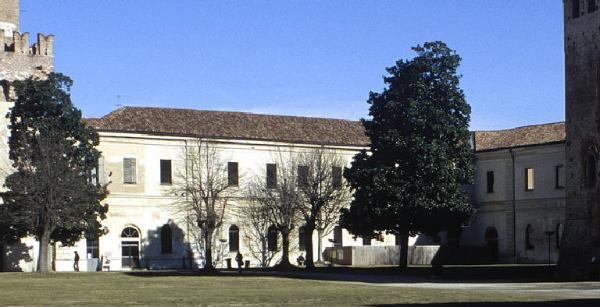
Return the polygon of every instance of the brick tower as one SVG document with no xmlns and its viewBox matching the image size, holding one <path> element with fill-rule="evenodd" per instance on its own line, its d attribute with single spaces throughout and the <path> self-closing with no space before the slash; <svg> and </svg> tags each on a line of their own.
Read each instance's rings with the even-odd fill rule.
<svg viewBox="0 0 600 307">
<path fill-rule="evenodd" d="M 600 0 L 563 0 L 564 10 L 564 32 L 566 107 L 566 158 L 567 174 L 565 227 L 560 252 L 558 275 L 564 279 L 578 279 L 589 278 L 591 273 L 591 262 L 594 256 L 600 262 L 598 250 L 600 243 L 599 210 L 600 202 L 600 178 L 598 178 L 598 163 L 600 156 Z"/>
<path fill-rule="evenodd" d="M 25 79 L 31 76 L 43 77 L 46 74 L 53 71 L 54 65 L 54 55 L 53 44 L 54 36 L 50 35 L 46 36 L 42 34 L 37 34 L 37 42 L 31 46 L 29 40 L 29 33 L 19 33 L 20 18 L 19 14 L 20 10 L 19 0 L 0 0 L 0 171 L 0 185 L 3 184 L 5 172 L 10 164 L 8 157 L 8 149 L 7 145 L 8 139 L 8 120 L 5 115 L 7 114 L 12 106 L 11 102 L 14 98 L 14 93 L 11 85 L 13 81 Z"/>
</svg>

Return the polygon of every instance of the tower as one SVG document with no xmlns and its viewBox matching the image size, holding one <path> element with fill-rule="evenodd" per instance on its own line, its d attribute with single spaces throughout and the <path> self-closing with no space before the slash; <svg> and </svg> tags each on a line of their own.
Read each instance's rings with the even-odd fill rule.
<svg viewBox="0 0 600 307">
<path fill-rule="evenodd" d="M 594 256 L 599 261 L 600 233 L 600 183 L 597 164 L 600 156 L 600 0 L 563 0 L 564 10 L 564 33 L 566 108 L 566 164 L 567 174 L 565 227 L 561 246 L 558 273 L 562 279 L 582 279 L 590 276 L 590 262 Z"/>
<path fill-rule="evenodd" d="M 30 46 L 30 37 L 29 33 L 19 33 L 20 18 L 19 14 L 20 6 L 19 0 L 0 0 L 0 169 L 4 171 L 0 175 L 0 185 L 3 184 L 5 173 L 10 164 L 8 157 L 8 120 L 5 115 L 10 111 L 14 97 L 14 92 L 11 84 L 16 80 L 22 80 L 32 76 L 37 77 L 41 77 L 53 71 L 54 67 L 54 51 L 53 47 L 54 35 L 49 35 L 37 34 L 37 42 Z"/>
</svg>

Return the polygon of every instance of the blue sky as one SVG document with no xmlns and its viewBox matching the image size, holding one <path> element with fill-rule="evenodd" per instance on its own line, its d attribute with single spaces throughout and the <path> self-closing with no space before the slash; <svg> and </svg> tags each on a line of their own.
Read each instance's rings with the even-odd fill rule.
<svg viewBox="0 0 600 307">
<path fill-rule="evenodd" d="M 368 115 L 367 99 L 369 91 L 381 91 L 386 67 L 393 65 L 397 59 L 414 57 L 411 47 L 426 41 L 442 40 L 462 56 L 461 85 L 472 108 L 471 129 L 497 129 L 564 120 L 564 69 L 562 1 L 517 0 L 359 1 L 168 1 L 158 0 L 137 1 L 21 0 L 21 32 L 55 34 L 56 70 L 72 77 L 75 82 L 72 92 L 74 103 L 89 117 L 100 117 L 121 106 L 156 106 L 357 119 Z"/>
</svg>

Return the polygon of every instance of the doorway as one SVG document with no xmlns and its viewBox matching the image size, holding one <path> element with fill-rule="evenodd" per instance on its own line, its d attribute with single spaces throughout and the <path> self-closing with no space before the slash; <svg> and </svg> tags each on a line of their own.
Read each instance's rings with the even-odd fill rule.
<svg viewBox="0 0 600 307">
<path fill-rule="evenodd" d="M 122 262 L 121 264 L 123 268 L 139 268 L 139 257 L 140 239 L 139 232 L 136 228 L 132 227 L 127 227 L 122 231 L 121 238 L 121 248 Z"/>
</svg>

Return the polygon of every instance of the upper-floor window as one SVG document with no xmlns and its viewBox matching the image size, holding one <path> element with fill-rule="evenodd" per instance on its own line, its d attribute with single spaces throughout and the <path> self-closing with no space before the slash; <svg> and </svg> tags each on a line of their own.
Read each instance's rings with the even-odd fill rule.
<svg viewBox="0 0 600 307">
<path fill-rule="evenodd" d="M 299 187 L 303 188 L 308 186 L 308 182 L 309 170 L 308 166 L 304 165 L 299 165 L 298 168 L 298 179 L 297 177 Z"/>
<path fill-rule="evenodd" d="M 558 189 L 563 189 L 565 186 L 565 172 L 564 165 L 560 164 L 562 165 L 557 165 L 555 168 L 555 188 Z"/>
<path fill-rule="evenodd" d="M 588 0 L 588 13 L 590 13 L 595 12 L 598 8 L 596 1 L 597 0 Z"/>
<path fill-rule="evenodd" d="M 342 186 L 342 167 L 334 166 L 332 168 L 332 186 L 335 188 L 341 188 Z"/>
<path fill-rule="evenodd" d="M 492 171 L 488 171 L 486 175 L 486 179 L 487 193 L 493 193 L 494 191 L 494 172 Z"/>
<path fill-rule="evenodd" d="M 162 160 L 161 158 L 160 163 L 160 183 L 163 184 L 171 184 L 172 182 L 172 177 L 171 160 Z"/>
<path fill-rule="evenodd" d="M 228 162 L 228 185 L 231 186 L 238 186 L 239 184 L 239 180 L 238 163 L 236 162 Z"/>
<path fill-rule="evenodd" d="M 266 182 L 267 188 L 275 188 L 277 185 L 277 168 L 276 164 L 267 164 L 266 167 Z"/>
<path fill-rule="evenodd" d="M 533 168 L 526 168 L 525 171 L 525 189 L 526 191 L 530 191 L 534 190 L 535 185 L 534 180 L 535 179 L 534 170 Z"/>
<path fill-rule="evenodd" d="M 123 161 L 123 182 L 126 184 L 135 184 L 136 182 L 136 159 L 134 158 L 124 158 Z"/>
<path fill-rule="evenodd" d="M 578 18 L 580 15 L 580 0 L 571 0 L 572 18 Z"/>
</svg>

